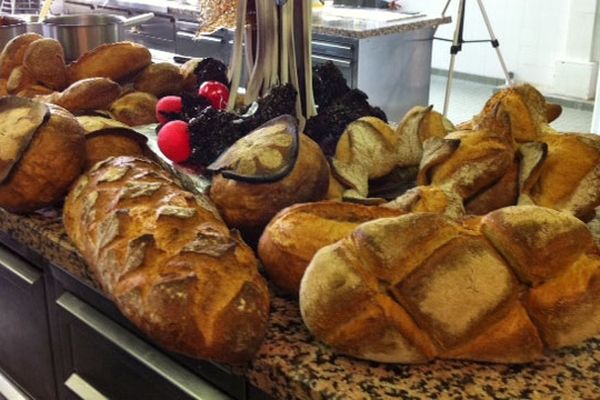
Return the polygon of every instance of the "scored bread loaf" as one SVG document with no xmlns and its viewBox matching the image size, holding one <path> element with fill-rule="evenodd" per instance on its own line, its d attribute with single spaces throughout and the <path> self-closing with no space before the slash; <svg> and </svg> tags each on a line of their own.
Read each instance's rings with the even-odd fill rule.
<svg viewBox="0 0 600 400">
<path fill-rule="evenodd" d="M 271 281 L 288 294 L 297 296 L 303 274 L 315 253 L 321 248 L 337 241 L 347 236 L 361 223 L 378 218 L 397 216 L 404 212 L 381 207 L 329 201 L 299 204 L 288 207 L 277 214 L 265 229 L 259 241 L 258 252 L 260 258 Z"/>
<path fill-rule="evenodd" d="M 66 231 L 89 265 L 102 289 L 113 299 L 125 316 L 146 334 L 167 349 L 194 357 L 230 363 L 240 363 L 249 360 L 258 348 L 266 331 L 269 308 L 269 293 L 265 282 L 258 272 L 258 263 L 252 251 L 240 238 L 238 234 L 225 226 L 213 205 L 204 197 L 183 190 L 176 181 L 157 165 L 147 160 L 130 157 L 118 157 L 102 161 L 79 179 L 66 200 L 63 217 Z"/>
<path fill-rule="evenodd" d="M 133 77 L 137 73 L 146 67 L 151 64 L 151 55 L 148 49 L 142 45 L 130 42 L 118 42 L 116 43 L 104 44 L 93 49 L 85 53 L 67 67 L 67 73 L 68 83 L 71 84 L 82 79 L 98 77 L 105 77 L 117 82 Z"/>
<path fill-rule="evenodd" d="M 461 223 L 439 214 L 415 213 L 372 221 L 360 225 L 350 236 L 320 250 L 314 257 L 301 281 L 300 306 L 305 324 L 316 337 L 343 353 L 365 359 L 386 362 L 417 363 L 439 358 L 465 359 L 489 362 L 518 363 L 531 361 L 541 356 L 545 345 L 552 349 L 575 344 L 600 333 L 600 251 L 586 225 L 569 214 L 535 206 L 512 206 L 495 211 L 483 217 L 471 218 Z"/>
</svg>

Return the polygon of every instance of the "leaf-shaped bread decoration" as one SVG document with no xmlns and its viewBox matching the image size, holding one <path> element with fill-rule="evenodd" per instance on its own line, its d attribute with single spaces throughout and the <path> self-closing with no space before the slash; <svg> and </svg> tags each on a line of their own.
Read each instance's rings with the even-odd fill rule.
<svg viewBox="0 0 600 400">
<path fill-rule="evenodd" d="M 147 137 L 133 129 L 129 126 L 113 119 L 95 115 L 86 115 L 77 117 L 78 121 L 85 131 L 86 137 L 89 139 L 101 135 L 109 134 L 126 136 L 142 145 L 147 144 Z"/>
<path fill-rule="evenodd" d="M 280 180 L 290 173 L 296 162 L 299 150 L 299 136 L 296 118 L 288 115 L 284 115 L 269 121 L 252 132 L 238 140 L 208 167 L 208 171 L 215 173 L 221 173 L 224 178 L 247 182 L 272 182 Z"/>
<path fill-rule="evenodd" d="M 50 114 L 48 107 L 43 103 L 24 98 L 9 96 L 0 99 L 0 183 L 4 181 L 11 171 L 14 166 L 19 160 L 29 145 L 37 129 L 46 121 Z"/>
</svg>

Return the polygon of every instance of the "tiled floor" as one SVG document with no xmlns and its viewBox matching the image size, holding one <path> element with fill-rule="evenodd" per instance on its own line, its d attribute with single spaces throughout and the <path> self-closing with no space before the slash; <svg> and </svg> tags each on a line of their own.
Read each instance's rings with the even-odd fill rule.
<svg viewBox="0 0 600 400">
<path fill-rule="evenodd" d="M 454 79 L 451 95 L 448 116 L 451 121 L 456 124 L 469 120 L 475 114 L 479 113 L 487 100 L 493 93 L 494 87 L 491 85 L 479 83 L 458 79 Z M 565 132 L 589 132 L 591 127 L 592 112 L 571 108 L 563 107 L 563 114 L 551 124 L 555 129 Z M 432 75 L 430 91 L 430 104 L 433 104 L 435 109 L 442 113 L 446 84 L 446 77 L 437 75 Z"/>
</svg>

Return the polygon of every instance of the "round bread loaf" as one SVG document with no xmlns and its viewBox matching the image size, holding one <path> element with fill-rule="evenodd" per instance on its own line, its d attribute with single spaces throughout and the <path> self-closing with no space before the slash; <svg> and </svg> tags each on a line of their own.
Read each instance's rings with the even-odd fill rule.
<svg viewBox="0 0 600 400">
<path fill-rule="evenodd" d="M 534 206 L 514 206 L 501 209 L 482 217 L 456 222 L 441 214 L 415 213 L 363 223 L 348 237 L 322 249 L 314 256 L 301 282 L 300 307 L 305 324 L 316 337 L 343 353 L 370 360 L 385 362 L 416 363 L 428 361 L 434 357 L 508 363 L 528 362 L 542 356 L 544 345 L 552 349 L 575 344 L 600 333 L 600 249 L 584 223 L 569 214 Z"/>
<path fill-rule="evenodd" d="M 52 205 L 62 200 L 72 183 L 82 172 L 85 162 L 85 142 L 83 129 L 69 112 L 59 107 L 50 105 L 50 117 L 35 132 L 29 145 L 20 157 L 8 176 L 0 184 L 0 206 L 12 212 L 28 212 Z M 0 146 L 4 145 L 0 137 Z"/>
<path fill-rule="evenodd" d="M 153 95 L 149 93 L 137 92 L 131 92 L 121 97 L 112 103 L 109 110 L 113 118 L 129 126 L 136 126 L 154 123 L 157 123 L 155 110 L 158 99 Z"/>
<path fill-rule="evenodd" d="M 126 317 L 151 338 L 167 349 L 194 357 L 230 363 L 241 363 L 249 360 L 259 347 L 266 331 L 269 309 L 269 292 L 266 284 L 258 272 L 258 263 L 251 249 L 242 241 L 237 233 L 229 230 L 207 198 L 187 192 L 164 170 L 150 161 L 128 157 L 106 159 L 81 177 L 66 200 L 63 217 L 66 231 L 89 265 L 101 287 L 115 302 Z"/>
<path fill-rule="evenodd" d="M 154 63 L 145 68 L 135 80 L 134 83 L 134 87 L 136 91 L 150 93 L 160 98 L 161 97 L 169 95 L 180 95 L 182 90 L 183 77 L 178 67 L 170 63 Z"/>
<path fill-rule="evenodd" d="M 259 241 L 258 252 L 260 258 L 271 281 L 288 294 L 297 297 L 300 286 L 300 282 L 305 271 L 313 256 L 318 250 L 347 236 L 360 224 L 374 219 L 401 215 L 404 212 L 381 207 L 329 201 L 293 205 L 279 212 L 271 221 L 264 231 Z"/>
<path fill-rule="evenodd" d="M 6 44 L 0 55 L 0 78 L 8 79 L 13 69 L 20 65 L 22 65 L 26 50 L 31 43 L 38 40 L 43 39 L 43 37 L 36 33 L 24 33 L 13 38 Z"/>
<path fill-rule="evenodd" d="M 44 38 L 33 42 L 28 46 L 23 59 L 23 66 L 35 80 L 52 89 L 57 90 L 62 90 L 67 86 L 66 75 L 66 69 L 64 55 L 64 51 L 61 44 L 57 40 L 49 38 Z"/>
<path fill-rule="evenodd" d="M 327 194 L 329 173 L 327 162 L 318 145 L 307 136 L 301 133 L 300 137 L 298 157 L 290 173 L 283 178 L 274 182 L 262 183 L 244 182 L 232 179 L 228 179 L 220 175 L 214 176 L 210 192 L 210 196 L 217 206 L 228 226 L 237 228 L 250 237 L 258 238 L 263 229 L 275 214 L 284 208 L 293 204 L 321 200 Z"/>
</svg>

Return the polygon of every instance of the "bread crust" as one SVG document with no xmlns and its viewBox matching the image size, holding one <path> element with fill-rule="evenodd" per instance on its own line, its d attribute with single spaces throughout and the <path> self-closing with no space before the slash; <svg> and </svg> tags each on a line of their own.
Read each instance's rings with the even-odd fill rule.
<svg viewBox="0 0 600 400">
<path fill-rule="evenodd" d="M 26 50 L 31 43 L 44 38 L 42 36 L 36 33 L 25 33 L 15 37 L 8 42 L 0 54 L 0 78 L 4 79 L 8 79 L 13 69 L 20 65 L 22 65 Z"/>
<path fill-rule="evenodd" d="M 266 284 L 258 272 L 256 259 L 252 251 L 237 234 L 226 227 L 206 198 L 184 191 L 168 173 L 150 161 L 128 157 L 117 157 L 101 162 L 80 178 L 65 202 L 64 219 L 66 231 L 89 265 L 101 287 L 115 302 L 126 317 L 151 338 L 166 349 L 195 357 L 229 363 L 242 363 L 248 361 L 258 348 L 266 331 L 269 308 L 269 294 Z"/>
<path fill-rule="evenodd" d="M 318 145 L 307 136 L 301 133 L 298 158 L 291 172 L 281 180 L 271 183 L 248 183 L 227 179 L 220 175 L 214 176 L 210 192 L 210 198 L 214 201 L 228 226 L 235 227 L 247 235 L 258 239 L 263 229 L 275 214 L 284 208 L 293 204 L 321 200 L 326 194 L 328 187 L 329 171 L 327 162 Z"/>
<path fill-rule="evenodd" d="M 29 45 L 24 55 L 23 61 L 23 65 L 35 80 L 52 89 L 57 90 L 63 90 L 66 86 L 66 69 L 64 57 L 64 51 L 61 44 L 57 40 L 49 38 L 44 38 L 33 42 Z"/>
<path fill-rule="evenodd" d="M 0 206 L 12 212 L 31 212 L 37 209 L 53 205 L 63 199 L 73 181 L 79 176 L 83 169 L 85 161 L 85 147 L 83 130 L 74 117 L 64 109 L 54 106 L 50 106 L 51 115 L 49 120 L 37 130 L 29 146 L 7 179 L 0 186 Z"/>
<path fill-rule="evenodd" d="M 404 212 L 376 206 L 370 206 L 329 201 L 293 205 L 279 212 L 271 221 L 261 236 L 258 247 L 258 254 L 271 281 L 288 294 L 296 297 L 299 291 L 301 279 L 311 259 L 318 250 L 347 236 L 360 224 L 367 221 L 380 218 L 400 215 Z"/>
<path fill-rule="evenodd" d="M 99 110 L 106 110 L 119 96 L 121 92 L 121 88 L 119 84 L 107 78 L 89 78 L 75 82 L 66 89 L 57 97 L 52 102 L 68 110 L 73 113 L 79 113 L 84 111 Z"/>
<path fill-rule="evenodd" d="M 157 122 L 155 114 L 156 104 L 158 100 L 155 96 L 149 93 L 139 92 L 131 92 L 119 98 L 112 103 L 109 110 L 113 118 L 129 126 L 135 126 L 149 124 Z"/>
<path fill-rule="evenodd" d="M 366 222 L 355 229 L 351 235 L 318 251 L 305 272 L 300 289 L 300 308 L 306 325 L 316 337 L 343 353 L 375 361 L 411 363 L 427 361 L 435 357 L 506 363 L 525 363 L 542 356 L 544 347 L 555 348 L 575 344 L 600 333 L 600 249 L 583 223 L 569 214 L 534 206 L 512 206 L 495 211 L 483 217 L 470 217 L 456 223 L 440 214 L 416 213 Z"/>
<path fill-rule="evenodd" d="M 130 42 L 117 42 L 119 43 L 106 44 L 99 46 L 92 50 L 85 53 L 67 67 L 67 71 L 68 83 L 70 84 L 83 79 L 97 77 L 105 77 L 117 82 L 120 82 L 128 78 L 132 77 L 151 63 L 151 55 L 148 49 L 141 45 Z"/>
<path fill-rule="evenodd" d="M 168 95 L 179 95 L 182 90 L 183 76 L 182 76 L 178 67 L 170 63 L 156 63 L 150 65 L 143 70 L 134 81 L 134 86 L 135 90 L 142 92 L 150 93 L 159 98 Z"/>
</svg>

